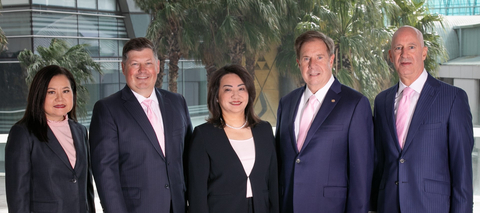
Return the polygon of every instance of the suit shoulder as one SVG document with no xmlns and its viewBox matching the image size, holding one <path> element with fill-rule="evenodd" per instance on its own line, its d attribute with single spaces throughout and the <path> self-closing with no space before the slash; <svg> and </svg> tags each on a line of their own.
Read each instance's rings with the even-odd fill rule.
<svg viewBox="0 0 480 213">
<path fill-rule="evenodd" d="M 118 91 L 108 96 L 97 101 L 96 103 L 109 103 L 116 102 L 121 100 L 121 96 L 122 90 Z"/>
<path fill-rule="evenodd" d="M 182 95 L 178 93 L 173 93 L 173 92 L 162 89 L 157 89 L 158 92 L 165 97 L 169 98 L 170 99 L 178 99 L 182 100 L 184 99 Z"/>
<path fill-rule="evenodd" d="M 341 89 L 342 87 L 342 93 L 346 94 L 350 98 L 357 99 L 366 98 L 365 96 L 356 90 L 347 86 L 342 84 Z"/>
<path fill-rule="evenodd" d="M 285 101 L 291 101 L 291 100 L 296 98 L 301 94 L 303 93 L 304 87 L 299 87 L 301 88 L 298 88 L 292 91 L 286 95 L 281 98 L 280 102 Z"/>
<path fill-rule="evenodd" d="M 268 128 L 272 129 L 272 128 L 271 124 L 267 121 L 262 120 L 257 124 L 256 124 L 255 128 L 263 129 Z"/>
</svg>

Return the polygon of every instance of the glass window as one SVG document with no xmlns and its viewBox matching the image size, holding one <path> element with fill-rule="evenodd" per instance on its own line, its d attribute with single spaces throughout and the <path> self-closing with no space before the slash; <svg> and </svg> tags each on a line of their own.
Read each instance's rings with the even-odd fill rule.
<svg viewBox="0 0 480 213">
<path fill-rule="evenodd" d="M 1 4 L 4 6 L 17 5 L 29 4 L 29 0 L 1 0 Z"/>
<path fill-rule="evenodd" d="M 0 101 L 0 119 L 1 123 L 0 128 L 0 134 L 7 134 L 11 126 L 16 122 L 22 118 L 26 104 L 28 89 L 25 79 L 26 75 L 25 71 L 21 68 L 19 63 L 0 63 L 0 92 Z"/>
<path fill-rule="evenodd" d="M 91 9 L 96 10 L 97 8 L 97 1 L 95 0 L 77 0 L 77 7 L 82 9 Z"/>
<path fill-rule="evenodd" d="M 116 11 L 117 7 L 116 9 L 117 4 L 116 6 L 116 0 L 99 0 L 98 3 L 98 8 L 99 10 L 110 11 Z"/>
<path fill-rule="evenodd" d="M 109 17 L 99 17 L 99 29 L 100 27 L 99 37 L 104 38 L 117 38 L 118 36 L 118 27 L 117 18 Z"/>
<path fill-rule="evenodd" d="M 30 35 L 31 33 L 30 18 L 31 16 L 29 12 L 22 12 L 16 13 L 10 12 L 12 13 L 4 13 L 0 14 L 1 18 L 0 19 L 0 25 L 5 34 L 5 35 L 9 36 L 26 35 Z"/>
<path fill-rule="evenodd" d="M 88 46 L 86 48 L 90 54 L 90 56 L 94 57 L 98 57 L 99 55 L 99 41 L 95 39 L 79 39 L 79 43 L 82 44 L 88 44 Z"/>
<path fill-rule="evenodd" d="M 116 40 L 100 40 L 100 56 L 103 57 L 118 57 L 118 41 Z"/>
<path fill-rule="evenodd" d="M 38 54 L 37 49 L 40 46 L 47 48 L 49 47 L 53 38 L 34 38 L 34 50 L 35 54 Z M 74 46 L 78 44 L 77 39 L 61 39 L 65 41 L 66 41 L 69 46 L 70 47 Z"/>
<path fill-rule="evenodd" d="M 83 15 L 79 15 L 78 20 L 78 36 L 83 37 L 97 37 L 99 36 L 99 32 L 98 17 L 94 16 Z"/>
<path fill-rule="evenodd" d="M 7 45 L 8 49 L 1 51 L 0 52 L 0 59 L 4 59 L 15 60 L 16 62 L 19 52 L 24 50 L 25 49 L 31 49 L 32 47 L 31 38 L 11 38 L 7 40 L 9 43 Z"/>
<path fill-rule="evenodd" d="M 55 6 L 66 7 L 75 7 L 76 3 L 75 0 L 32 0 L 32 4 L 37 5 Z"/>
<path fill-rule="evenodd" d="M 54 13 L 42 12 L 33 12 L 33 34 L 36 35 L 61 36 L 77 36 L 77 15 L 65 14 Z"/>
</svg>

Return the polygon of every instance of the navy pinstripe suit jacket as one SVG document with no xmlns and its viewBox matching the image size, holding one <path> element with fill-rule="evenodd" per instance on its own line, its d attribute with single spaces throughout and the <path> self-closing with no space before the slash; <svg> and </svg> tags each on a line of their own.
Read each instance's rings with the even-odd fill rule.
<svg viewBox="0 0 480 213">
<path fill-rule="evenodd" d="M 372 194 L 372 208 L 379 213 L 387 212 L 420 213 L 463 213 L 472 212 L 473 205 L 472 170 L 472 160 L 471 155 L 474 143 L 473 139 L 472 118 L 469 107 L 467 95 L 462 89 L 443 83 L 429 75 L 420 96 L 415 109 L 403 150 L 399 146 L 395 125 L 394 105 L 395 95 L 398 89 L 398 84 L 382 92 L 376 97 L 374 114 L 376 153 L 376 164 Z"/>
</svg>

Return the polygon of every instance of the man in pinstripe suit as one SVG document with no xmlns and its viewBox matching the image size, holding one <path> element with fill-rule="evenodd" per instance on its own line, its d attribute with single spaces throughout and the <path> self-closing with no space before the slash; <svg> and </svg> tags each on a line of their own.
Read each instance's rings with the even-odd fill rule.
<svg viewBox="0 0 480 213">
<path fill-rule="evenodd" d="M 386 212 L 391 213 L 468 213 L 473 211 L 472 164 L 471 154 L 474 142 L 473 137 L 472 119 L 466 93 L 460 89 L 437 80 L 427 73 L 424 67 L 424 61 L 427 55 L 428 48 L 424 46 L 422 32 L 410 26 L 403 26 L 397 30 L 392 39 L 391 48 L 389 52 L 390 60 L 394 65 L 400 80 L 398 84 L 382 92 L 376 97 L 374 114 L 376 153 L 376 165 L 372 193 L 372 210 L 382 213 Z"/>
</svg>

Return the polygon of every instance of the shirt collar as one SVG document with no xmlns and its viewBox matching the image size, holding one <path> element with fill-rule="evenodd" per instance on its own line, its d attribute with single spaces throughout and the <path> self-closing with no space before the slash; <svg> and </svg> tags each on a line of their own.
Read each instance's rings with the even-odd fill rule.
<svg viewBox="0 0 480 213">
<path fill-rule="evenodd" d="M 312 94 L 316 96 L 317 100 L 321 103 L 322 103 L 324 98 L 325 98 L 326 94 L 333 83 L 335 79 L 333 76 L 332 74 L 329 80 L 325 85 L 324 87 L 323 87 L 314 94 L 310 90 L 307 85 L 304 92 L 304 96 L 303 97 L 304 103 L 307 103 L 309 98 Z"/>
<path fill-rule="evenodd" d="M 131 90 L 139 102 L 140 103 L 141 103 L 145 100 L 147 99 L 151 99 L 154 103 L 158 104 L 159 103 L 155 92 L 155 89 L 153 89 L 152 92 L 148 98 L 146 98 L 143 96 L 139 94 L 132 90 Z"/>
<path fill-rule="evenodd" d="M 428 74 L 426 70 L 424 69 L 420 76 L 412 83 L 409 87 L 419 94 L 420 94 L 426 81 L 428 77 Z M 400 79 L 399 81 L 399 86 L 397 94 L 399 94 L 407 87 Z"/>
</svg>

